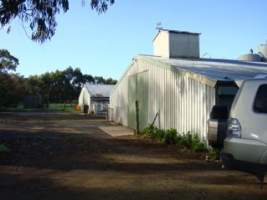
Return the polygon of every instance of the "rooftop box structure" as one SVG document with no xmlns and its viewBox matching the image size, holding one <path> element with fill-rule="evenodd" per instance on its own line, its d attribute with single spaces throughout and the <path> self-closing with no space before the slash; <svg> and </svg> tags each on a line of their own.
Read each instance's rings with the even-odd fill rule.
<svg viewBox="0 0 267 200">
<path fill-rule="evenodd" d="M 159 31 L 153 41 L 154 49 L 154 55 L 157 56 L 168 58 L 199 58 L 199 33 L 195 33 L 182 31 L 178 31 L 163 29 L 159 29 Z"/>
</svg>

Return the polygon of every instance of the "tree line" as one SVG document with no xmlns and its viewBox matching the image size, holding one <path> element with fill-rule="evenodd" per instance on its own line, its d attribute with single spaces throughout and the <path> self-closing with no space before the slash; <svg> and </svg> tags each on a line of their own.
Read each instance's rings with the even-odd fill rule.
<svg viewBox="0 0 267 200">
<path fill-rule="evenodd" d="M 30 76 L 26 78 L 14 72 L 19 64 L 19 60 L 15 57 L 10 54 L 7 50 L 0 50 L 0 107 L 4 107 L 15 106 L 22 102 L 26 96 L 33 96 L 38 97 L 42 100 L 42 104 L 47 105 L 50 103 L 56 103 L 71 102 L 77 99 L 82 88 L 85 83 L 98 84 L 116 84 L 117 81 L 111 78 L 106 79 L 100 76 L 94 76 L 87 74 L 83 74 L 79 68 L 68 67 L 64 70 L 57 70 L 53 72 L 47 72 L 43 74 Z"/>
</svg>

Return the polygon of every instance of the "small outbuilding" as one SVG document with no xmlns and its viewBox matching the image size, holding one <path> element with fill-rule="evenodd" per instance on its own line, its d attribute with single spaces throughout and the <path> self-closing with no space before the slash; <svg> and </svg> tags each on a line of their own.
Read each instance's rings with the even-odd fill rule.
<svg viewBox="0 0 267 200">
<path fill-rule="evenodd" d="M 139 55 L 133 58 L 128 68 L 113 90 L 111 97 L 109 119 L 134 129 L 136 128 L 136 102 L 138 102 L 139 108 L 139 125 L 141 130 L 153 122 L 158 127 L 164 129 L 175 128 L 178 132 L 183 133 L 190 131 L 199 134 L 201 138 L 205 139 L 207 132 L 207 121 L 209 118 L 211 110 L 214 105 L 225 105 L 230 107 L 237 92 L 243 80 L 251 79 L 263 74 L 267 74 L 267 63 L 261 62 L 250 62 L 237 60 L 215 59 L 208 59 L 200 58 L 199 53 L 199 33 L 185 32 L 161 29 L 153 41 L 154 45 L 154 55 Z"/>
<path fill-rule="evenodd" d="M 81 109 L 82 112 L 85 113 L 96 115 L 106 115 L 107 111 L 108 111 L 108 107 L 110 100 L 110 95 L 114 85 L 94 84 L 92 84 L 86 83 L 83 87 L 79 96 L 79 105 Z"/>
</svg>

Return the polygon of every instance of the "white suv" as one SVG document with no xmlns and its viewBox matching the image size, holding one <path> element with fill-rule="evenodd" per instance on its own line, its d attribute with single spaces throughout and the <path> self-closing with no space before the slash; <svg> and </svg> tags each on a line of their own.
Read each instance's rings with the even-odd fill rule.
<svg viewBox="0 0 267 200">
<path fill-rule="evenodd" d="M 210 119 L 209 124 L 208 139 L 211 145 L 221 148 L 221 156 L 226 166 L 230 166 L 252 172 L 263 182 L 265 172 L 267 169 L 267 79 L 254 79 L 250 80 L 244 81 L 237 93 L 228 116 L 221 119 Z M 218 112 L 218 110 L 224 110 L 219 108 L 215 106 L 214 112 Z"/>
</svg>

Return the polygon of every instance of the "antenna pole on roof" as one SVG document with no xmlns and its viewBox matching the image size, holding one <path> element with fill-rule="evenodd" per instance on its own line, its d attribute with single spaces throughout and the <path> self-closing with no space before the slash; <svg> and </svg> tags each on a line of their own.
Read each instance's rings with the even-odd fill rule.
<svg viewBox="0 0 267 200">
<path fill-rule="evenodd" d="M 156 30 L 158 30 L 162 29 L 162 23 L 160 22 L 159 21 L 156 25 Z"/>
<path fill-rule="evenodd" d="M 202 58 L 208 57 L 208 55 L 210 59 L 211 58 L 210 54 L 206 52 L 202 55 Z"/>
</svg>

